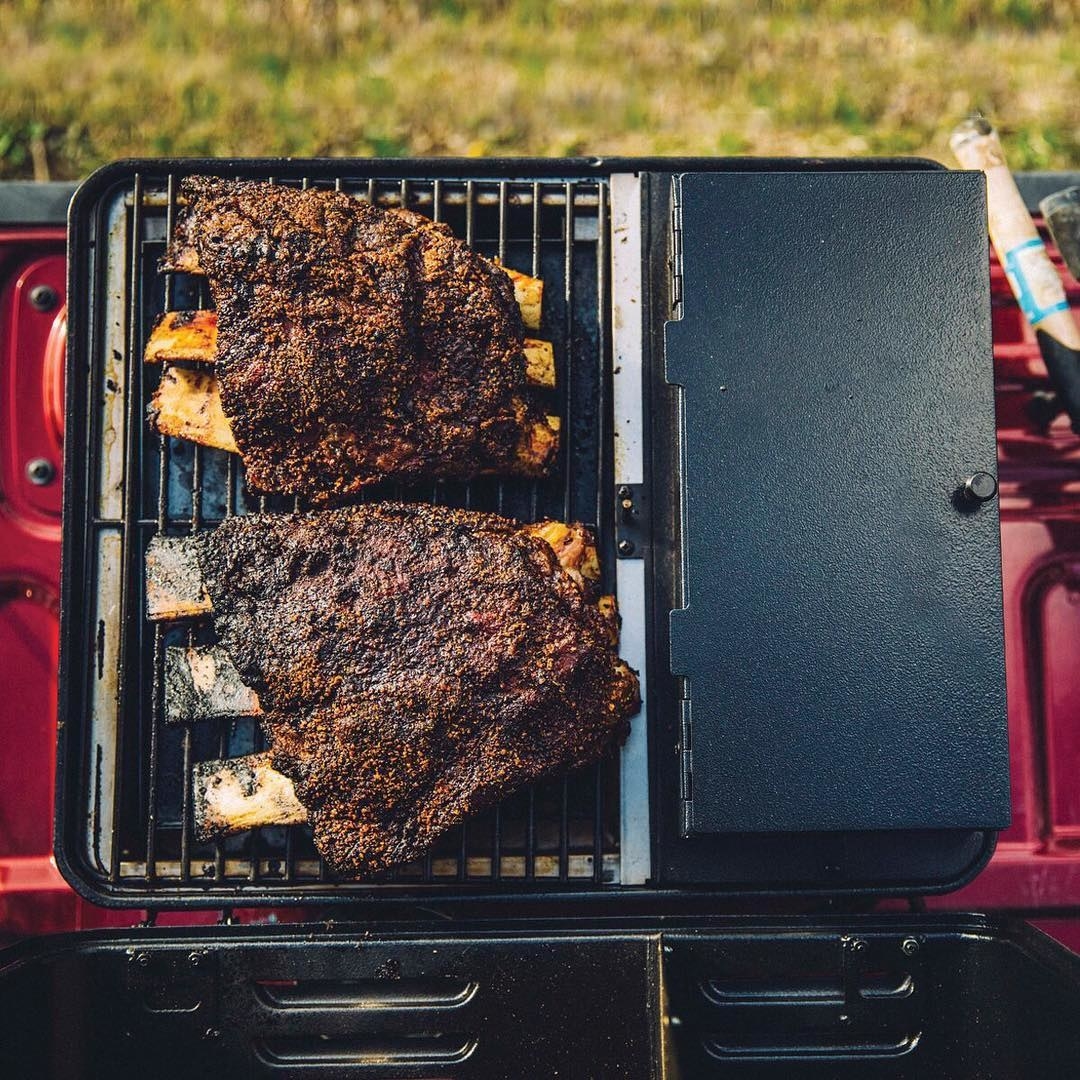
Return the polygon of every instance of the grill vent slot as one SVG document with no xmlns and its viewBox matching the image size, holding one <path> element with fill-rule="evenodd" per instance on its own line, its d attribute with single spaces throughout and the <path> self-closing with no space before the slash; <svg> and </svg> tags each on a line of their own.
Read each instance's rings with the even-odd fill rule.
<svg viewBox="0 0 1080 1080">
<path fill-rule="evenodd" d="M 358 1067 L 389 1066 L 456 1065 L 468 1059 L 477 1047 L 477 1040 L 470 1035 L 437 1033 L 411 1036 L 391 1035 L 377 1035 L 357 1037 L 336 1037 L 313 1035 L 264 1039 L 254 1043 L 255 1054 L 262 1064 L 272 1067 Z"/>
<path fill-rule="evenodd" d="M 701 988 L 702 995 L 713 1005 L 722 1006 L 734 1004 L 778 1003 L 796 1004 L 808 1002 L 822 1002 L 843 1003 L 844 991 L 842 981 L 838 973 L 823 973 L 793 978 L 783 983 L 769 977 L 710 978 L 702 981 Z"/>
<path fill-rule="evenodd" d="M 906 1055 L 915 1049 L 920 1038 L 919 1034 L 904 1035 L 895 1040 L 845 1040 L 828 1034 L 779 1036 L 775 1041 L 757 1041 L 751 1036 L 740 1036 L 734 1033 L 723 1038 L 706 1037 L 702 1041 L 702 1047 L 709 1056 L 721 1060 L 744 1059 L 792 1059 L 797 1061 L 815 1057 L 830 1058 L 891 1058 Z"/>
<path fill-rule="evenodd" d="M 664 953 L 664 978 L 669 997 L 669 1054 L 686 1075 L 720 1075 L 721 1063 L 815 1059 L 854 1060 L 897 1058 L 916 1050 L 926 1026 L 921 949 L 908 938 L 858 938 L 846 935 L 812 941 L 794 934 L 777 936 L 764 943 L 750 939 L 730 941 L 720 946 L 690 937 L 671 940 Z"/>
<path fill-rule="evenodd" d="M 447 978 L 422 979 L 294 980 L 258 980 L 255 984 L 255 995 L 262 1004 L 271 1008 L 284 1010 L 293 1009 L 452 1009 L 466 1004 L 474 998 L 480 987 L 476 982 Z"/>
</svg>

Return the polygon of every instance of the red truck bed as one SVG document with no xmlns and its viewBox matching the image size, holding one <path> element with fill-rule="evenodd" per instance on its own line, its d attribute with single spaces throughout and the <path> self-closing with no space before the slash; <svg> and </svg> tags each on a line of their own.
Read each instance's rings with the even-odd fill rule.
<svg viewBox="0 0 1080 1080">
<path fill-rule="evenodd" d="M 65 266 L 61 185 L 44 200 L 20 185 L 7 185 L 21 190 L 0 199 L 0 524 L 0 681 L 5 699 L 0 714 L 0 864 L 0 941 L 47 932 L 136 922 L 141 913 L 98 909 L 77 897 L 56 871 L 51 855 L 60 538 L 60 494 Z M 999 265 L 991 267 L 994 322 L 1013 817 L 988 868 L 964 890 L 929 902 L 934 908 L 1019 911 L 1080 952 L 1080 898 L 1080 441 L 1062 417 L 1042 432 L 1028 415 L 1033 394 L 1046 389 L 1046 375 L 1032 331 L 1022 318 Z M 1032 204 L 1048 181 L 1032 175 L 1020 181 Z M 1063 271 L 1072 304 L 1080 311 L 1080 286 Z M 175 916 L 167 921 L 212 922 L 215 914 Z M 1078 182 L 1080 176 L 1058 174 L 1054 187 Z"/>
</svg>

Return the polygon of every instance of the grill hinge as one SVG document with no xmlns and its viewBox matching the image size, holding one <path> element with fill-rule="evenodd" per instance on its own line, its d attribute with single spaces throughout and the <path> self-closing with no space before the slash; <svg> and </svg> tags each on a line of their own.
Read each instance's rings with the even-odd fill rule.
<svg viewBox="0 0 1080 1080">
<path fill-rule="evenodd" d="M 683 232 L 682 228 L 683 216 L 681 178 L 677 176 L 672 178 L 671 207 L 671 233 L 669 262 L 670 282 L 670 319 L 674 321 L 681 319 L 683 314 Z"/>
<path fill-rule="evenodd" d="M 680 701 L 679 740 L 677 747 L 679 758 L 679 777 L 681 808 L 681 823 L 683 834 L 689 833 L 691 826 L 692 794 L 692 745 L 691 722 L 691 702 L 688 698 Z"/>
</svg>

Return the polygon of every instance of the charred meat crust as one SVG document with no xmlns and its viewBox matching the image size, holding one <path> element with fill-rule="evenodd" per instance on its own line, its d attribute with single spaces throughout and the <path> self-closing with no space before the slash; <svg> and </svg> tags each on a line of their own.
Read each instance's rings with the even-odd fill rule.
<svg viewBox="0 0 1080 1080">
<path fill-rule="evenodd" d="M 253 490 L 333 498 L 383 479 L 470 478 L 484 473 L 543 475 L 555 457 L 555 439 L 541 461 L 525 462 L 519 452 L 524 433 L 544 421 L 545 412 L 527 393 L 522 319 L 509 275 L 453 237 L 448 228 L 414 213 L 382 211 L 339 192 L 191 176 L 179 186 L 183 205 L 164 266 L 189 270 L 196 264 L 207 276 L 218 313 L 217 365 L 223 404 Z"/>
<path fill-rule="evenodd" d="M 307 515 L 233 517 L 204 539 L 199 555 L 218 634 L 245 682 L 258 693 L 275 767 L 291 778 L 312 823 L 317 846 L 337 873 L 355 875 L 397 865 L 421 855 L 452 825 L 542 776 L 594 762 L 629 732 L 628 718 L 639 708 L 638 681 L 612 644 L 610 622 L 563 568 L 548 542 L 503 517 L 431 506 L 373 504 Z"/>
</svg>

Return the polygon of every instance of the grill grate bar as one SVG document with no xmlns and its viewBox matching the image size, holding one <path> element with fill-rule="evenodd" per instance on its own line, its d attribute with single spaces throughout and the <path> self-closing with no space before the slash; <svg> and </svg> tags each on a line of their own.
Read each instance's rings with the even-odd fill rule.
<svg viewBox="0 0 1080 1080">
<path fill-rule="evenodd" d="M 608 308 L 607 279 L 609 268 L 608 252 L 607 193 L 602 188 L 599 193 L 597 223 L 597 327 L 598 353 L 605 366 L 609 355 L 605 314 Z M 593 881 L 598 884 L 603 881 L 604 778 L 603 761 L 596 765 L 596 776 L 594 788 L 593 841 Z M 613 477 L 607 476 L 607 464 L 604 455 L 598 455 L 596 465 L 596 491 L 595 520 L 598 526 L 598 544 L 601 536 L 600 524 L 608 519 L 610 502 L 608 495 L 613 489 Z M 609 379 L 606 375 L 598 380 L 597 403 L 600 430 L 604 439 L 612 438 L 613 424 L 610 420 Z M 615 553 L 609 545 L 607 550 L 601 549 L 601 559 L 610 566 Z M 614 529 L 607 529 L 606 533 L 610 536 Z"/>
<path fill-rule="evenodd" d="M 531 273 L 533 277 L 540 277 L 540 272 L 541 222 L 542 203 L 539 195 L 540 185 L 537 181 L 532 184 L 533 193 L 532 210 L 532 266 Z"/>
<path fill-rule="evenodd" d="M 570 829 L 569 808 L 569 781 L 565 776 L 561 782 L 561 797 L 559 843 L 559 881 L 567 881 L 569 874 L 569 833 Z"/>
<path fill-rule="evenodd" d="M 506 260 L 507 224 L 507 181 L 500 181 L 498 187 L 497 258 L 500 264 L 505 265 Z M 493 809 L 493 816 L 491 836 L 491 875 L 497 879 L 501 876 L 500 864 L 502 847 L 502 805 L 497 803 Z M 505 505 L 506 490 L 503 481 L 499 480 L 497 484 L 496 504 L 498 514 L 506 514 Z"/>
<path fill-rule="evenodd" d="M 191 623 L 175 628 L 142 620 L 142 551 L 152 534 L 197 534 L 238 513 L 300 511 L 304 501 L 249 496 L 238 457 L 147 434 L 140 411 L 157 369 L 142 370 L 144 331 L 162 310 L 211 306 L 206 280 L 169 272 L 159 282 L 155 265 L 177 220 L 177 176 L 136 175 L 128 198 L 128 292 L 123 318 L 127 346 L 125 476 L 122 513 L 94 516 L 91 529 L 119 528 L 122 539 L 120 682 L 114 786 L 116 810 L 107 878 L 117 887 L 159 897 L 256 898 L 313 886 L 353 894 L 377 888 L 375 883 L 336 883 L 313 848 L 309 827 L 269 828 L 210 844 L 197 840 L 193 833 L 191 770 L 196 762 L 257 751 L 265 745 L 258 724 L 251 718 L 190 722 L 177 728 L 165 719 L 164 656 L 166 645 L 207 645 L 215 639 L 210 625 Z M 597 427 L 603 430 L 608 376 L 607 201 L 604 181 L 387 178 L 303 177 L 294 182 L 301 187 L 327 184 L 379 204 L 422 209 L 482 253 L 547 281 L 543 328 L 535 333 L 554 342 L 559 375 L 549 402 L 562 418 L 561 474 L 544 481 L 480 480 L 470 484 L 437 482 L 424 488 L 398 488 L 374 497 L 417 498 L 535 520 L 549 516 L 582 521 L 595 512 L 607 589 L 613 580 L 603 492 L 609 455 L 598 443 Z M 611 762 L 527 791 L 455 830 L 420 861 L 377 879 L 398 888 L 498 881 L 599 883 L 617 877 L 617 800 L 611 805 Z"/>
<path fill-rule="evenodd" d="M 571 215 L 567 215 L 565 221 L 564 238 L 564 269 L 566 314 L 565 349 L 565 366 L 568 371 L 573 370 L 574 362 L 573 350 L 574 346 L 574 221 Z M 563 516 L 566 521 L 573 520 L 572 489 L 570 479 L 571 472 L 569 466 L 571 434 L 568 430 L 563 440 L 562 455 L 564 462 L 564 473 L 567 477 Z M 565 408 L 567 415 L 572 415 L 574 406 L 572 385 L 567 378 L 565 394 Z M 566 184 L 566 205 L 573 205 L 574 185 L 569 180 Z"/>
<path fill-rule="evenodd" d="M 181 876 L 184 883 L 191 880 L 191 816 L 192 812 L 191 799 L 192 790 L 191 785 L 192 753 L 193 735 L 190 724 L 184 726 L 182 741 L 182 791 L 180 825 L 180 860 Z"/>
</svg>

